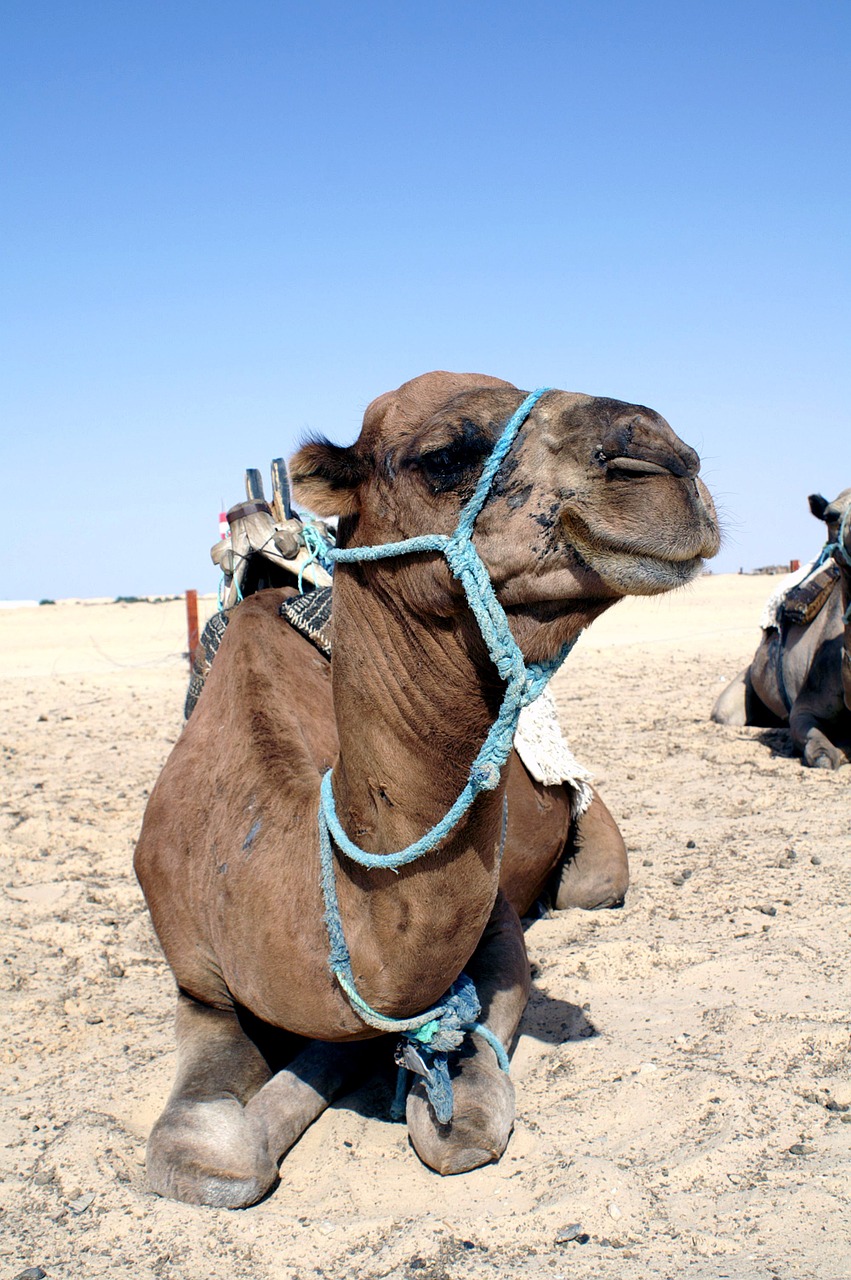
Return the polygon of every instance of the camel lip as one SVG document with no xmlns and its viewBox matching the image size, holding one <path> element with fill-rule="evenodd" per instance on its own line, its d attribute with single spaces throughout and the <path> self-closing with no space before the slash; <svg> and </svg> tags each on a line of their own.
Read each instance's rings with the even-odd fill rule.
<svg viewBox="0 0 851 1280">
<path fill-rule="evenodd" d="M 686 585 L 699 575 L 705 564 L 705 557 L 699 555 L 684 559 L 668 559 L 646 556 L 630 557 L 625 564 L 598 564 L 594 567 L 607 584 L 620 589 L 624 594 L 639 595 L 660 594 Z"/>
</svg>

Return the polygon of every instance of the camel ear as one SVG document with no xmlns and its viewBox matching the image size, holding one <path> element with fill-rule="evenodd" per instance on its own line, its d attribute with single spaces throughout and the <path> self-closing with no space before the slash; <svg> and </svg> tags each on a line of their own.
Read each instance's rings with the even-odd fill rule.
<svg viewBox="0 0 851 1280">
<path fill-rule="evenodd" d="M 808 499 L 810 510 L 813 515 L 818 519 L 825 520 L 825 512 L 829 504 L 827 499 L 820 494 L 811 494 Z"/>
<path fill-rule="evenodd" d="M 294 493 L 297 500 L 321 517 L 354 515 L 358 510 L 357 489 L 368 477 L 368 468 L 352 447 L 341 447 L 321 438 L 305 444 L 290 461 L 290 472 Z"/>
</svg>

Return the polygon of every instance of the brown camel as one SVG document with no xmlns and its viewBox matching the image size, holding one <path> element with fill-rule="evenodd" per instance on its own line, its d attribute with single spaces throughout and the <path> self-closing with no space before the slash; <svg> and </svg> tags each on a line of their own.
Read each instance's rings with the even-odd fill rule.
<svg viewBox="0 0 851 1280">
<path fill-rule="evenodd" d="M 811 513 L 827 524 L 827 566 L 832 572 L 833 583 L 825 570 L 822 575 L 827 581 L 826 599 L 811 621 L 793 621 L 786 601 L 764 633 L 752 663 L 718 696 L 711 718 L 719 724 L 771 727 L 788 723 L 793 744 L 807 766 L 836 769 L 848 760 L 851 747 L 851 489 L 844 489 L 832 503 L 819 494 L 809 496 Z"/>
<path fill-rule="evenodd" d="M 260 591 L 236 610 L 200 698 L 151 795 L 136 853 L 136 867 L 159 938 L 178 983 L 178 1072 L 174 1090 L 148 1142 L 148 1172 L 155 1190 L 184 1200 L 230 1206 L 250 1205 L 274 1183 L 280 1157 L 339 1090 L 382 1019 L 416 1019 L 468 975 L 482 1009 L 452 1068 L 453 1117 L 440 1121 L 420 1079 L 407 1095 L 410 1141 L 426 1164 L 444 1173 L 467 1170 L 501 1155 L 514 1121 L 513 1087 L 502 1066 L 529 992 L 529 971 L 518 913 L 499 888 L 501 846 L 517 873 L 511 897 L 528 903 L 562 854 L 567 813 L 520 770 L 480 766 L 478 795 L 431 853 L 395 871 L 383 865 L 443 821 L 471 782 L 475 755 L 504 715 L 505 674 L 499 675 L 455 568 L 431 550 L 337 565 L 334 580 L 334 658 L 331 666 L 278 615 L 287 590 Z M 533 402 L 509 383 L 483 376 L 437 373 L 415 379 L 370 404 L 355 445 L 308 444 L 292 462 L 297 497 L 320 515 L 340 514 L 339 547 L 356 554 L 405 538 L 453 533 L 487 469 L 511 440 L 475 522 L 475 543 L 514 647 L 530 665 L 551 663 L 590 621 L 625 594 L 656 594 L 688 582 L 719 546 L 714 507 L 698 475 L 699 459 L 656 413 L 638 405 L 552 390 Z M 332 802 L 340 825 L 334 846 L 319 839 L 320 781 L 329 767 Z M 341 924 L 351 967 L 328 966 Z M 380 865 L 370 870 L 337 847 L 350 841 Z M 550 841 L 549 864 L 542 878 L 540 852 L 524 864 L 524 845 L 540 850 Z M 407 1041 L 405 1063 L 429 1078 L 415 1045 Z"/>
</svg>

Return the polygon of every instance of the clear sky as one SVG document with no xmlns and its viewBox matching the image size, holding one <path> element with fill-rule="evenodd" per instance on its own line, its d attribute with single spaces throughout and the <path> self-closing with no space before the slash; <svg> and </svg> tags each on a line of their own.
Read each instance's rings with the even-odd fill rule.
<svg viewBox="0 0 851 1280">
<path fill-rule="evenodd" d="M 700 453 L 727 528 L 718 572 L 812 556 L 822 541 L 805 496 L 851 486 L 851 189 L 851 4 L 829 0 L 514 0 L 379 0 L 6 0 L 0 12 L 0 256 L 0 475 L 7 553 L 0 598 L 109 596 L 216 589 L 209 553 L 220 507 L 241 500 L 244 469 L 290 454 L 308 429 L 350 443 L 370 399 L 433 367 L 494 374 L 529 389 L 542 383 L 651 405 Z"/>
</svg>

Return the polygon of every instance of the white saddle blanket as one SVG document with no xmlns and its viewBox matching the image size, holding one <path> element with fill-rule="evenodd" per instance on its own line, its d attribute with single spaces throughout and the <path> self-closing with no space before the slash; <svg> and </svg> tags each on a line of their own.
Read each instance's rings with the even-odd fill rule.
<svg viewBox="0 0 851 1280">
<path fill-rule="evenodd" d="M 575 819 L 586 811 L 592 800 L 591 773 L 576 760 L 561 731 L 552 694 L 545 690 L 535 701 L 521 711 L 514 740 L 515 749 L 529 772 L 534 778 L 545 785 L 567 784 L 572 788 L 571 816 Z"/>
</svg>

